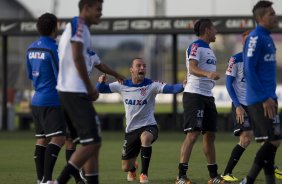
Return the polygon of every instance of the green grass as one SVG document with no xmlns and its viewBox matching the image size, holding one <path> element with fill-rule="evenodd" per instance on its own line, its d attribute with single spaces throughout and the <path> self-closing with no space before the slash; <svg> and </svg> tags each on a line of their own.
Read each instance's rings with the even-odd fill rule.
<svg viewBox="0 0 282 184">
<path fill-rule="evenodd" d="M 34 134 L 32 130 L 27 132 L 0 132 L 0 183 L 6 184 L 33 183 L 36 181 L 35 170 L 33 158 L 34 146 Z M 158 140 L 153 145 L 153 152 L 149 172 L 149 178 L 152 184 L 170 184 L 174 183 L 175 178 L 178 172 L 179 152 L 184 136 L 183 132 L 160 132 Z M 122 184 L 126 183 L 126 173 L 122 172 L 120 168 L 121 160 L 121 149 L 123 142 L 123 132 L 103 132 L 103 141 L 100 156 L 100 184 Z M 193 149 L 190 165 L 189 174 L 193 181 L 199 184 L 203 184 L 207 182 L 208 176 L 206 165 L 206 160 L 202 152 L 202 148 L 201 137 Z M 217 160 L 219 167 L 219 172 L 222 172 L 232 149 L 237 142 L 237 139 L 230 133 L 219 133 L 216 140 Z M 254 155 L 260 144 L 253 142 L 245 152 L 234 171 L 234 175 L 240 178 L 244 177 L 248 171 L 253 160 Z M 53 176 L 57 177 L 60 171 L 63 167 L 65 163 L 64 156 L 64 152 L 62 151 L 58 159 Z M 282 168 L 282 163 L 281 150 L 278 150 L 276 162 Z M 264 183 L 262 171 L 255 184 L 262 184 Z M 72 181 L 68 183 L 74 184 L 74 182 Z"/>
<path fill-rule="evenodd" d="M 94 105 L 98 113 L 124 113 L 124 107 L 122 103 L 94 103 Z M 166 104 L 156 103 L 155 108 L 155 113 L 171 113 L 172 111 L 172 104 Z M 218 112 L 221 113 L 226 113 L 230 112 L 230 108 L 217 108 Z M 180 113 L 184 112 L 183 111 L 182 103 L 178 103 L 178 112 Z"/>
</svg>

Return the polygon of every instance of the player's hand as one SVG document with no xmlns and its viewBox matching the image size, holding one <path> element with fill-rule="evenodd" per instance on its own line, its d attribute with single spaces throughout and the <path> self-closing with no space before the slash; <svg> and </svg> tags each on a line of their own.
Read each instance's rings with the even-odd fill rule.
<svg viewBox="0 0 282 184">
<path fill-rule="evenodd" d="M 273 119 L 274 117 L 277 113 L 276 114 L 277 105 L 275 101 L 271 98 L 268 98 L 267 100 L 263 102 L 264 114 L 264 116 L 269 117 L 267 118 Z"/>
<path fill-rule="evenodd" d="M 244 117 L 246 114 L 246 113 L 243 107 L 242 106 L 238 106 L 236 109 L 236 119 L 239 124 L 242 124 L 244 121 Z"/>
<path fill-rule="evenodd" d="M 89 90 L 88 89 L 88 94 L 90 98 L 92 101 L 96 101 L 97 100 L 99 96 L 99 92 L 94 88 L 93 88 Z"/>
<path fill-rule="evenodd" d="M 104 75 L 99 76 L 98 81 L 99 83 L 106 82 L 107 82 L 108 78 L 106 74 L 102 74 Z"/>
<path fill-rule="evenodd" d="M 123 75 L 117 74 L 117 76 L 115 76 L 115 77 L 120 84 L 123 84 L 125 79 L 126 79 Z"/>
<path fill-rule="evenodd" d="M 207 76 L 207 78 L 214 80 L 216 80 L 220 79 L 220 74 L 216 72 L 209 72 Z"/>
</svg>

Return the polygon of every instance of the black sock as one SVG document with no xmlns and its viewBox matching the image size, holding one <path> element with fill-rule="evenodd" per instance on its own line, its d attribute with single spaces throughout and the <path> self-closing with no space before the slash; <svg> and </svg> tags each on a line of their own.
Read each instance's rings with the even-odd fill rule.
<svg viewBox="0 0 282 184">
<path fill-rule="evenodd" d="M 66 149 L 65 152 L 65 156 L 67 163 L 69 161 L 72 155 L 75 151 L 76 150 L 70 149 Z"/>
<path fill-rule="evenodd" d="M 179 178 L 180 178 L 187 175 L 186 174 L 186 173 L 188 169 L 188 164 L 186 163 L 179 163 L 178 169 L 179 169 L 178 179 Z"/>
<path fill-rule="evenodd" d="M 232 174 L 232 172 L 234 168 L 238 162 L 241 156 L 245 150 L 246 149 L 237 144 L 233 149 L 233 150 L 230 157 L 227 165 L 224 172 L 224 175 L 228 174 Z"/>
<path fill-rule="evenodd" d="M 268 151 L 266 155 L 267 158 L 266 159 L 265 164 L 263 169 L 264 169 L 265 178 L 266 184 L 275 184 L 274 167 L 274 162 L 277 149 L 278 148 L 270 143 L 266 142 L 267 143 L 264 143 Z"/>
<path fill-rule="evenodd" d="M 57 180 L 59 184 L 66 184 L 73 174 L 78 172 L 80 170 L 78 169 L 74 166 L 72 164 L 68 163 L 63 170 Z"/>
<path fill-rule="evenodd" d="M 136 167 L 134 166 L 128 171 L 133 172 L 137 171 L 136 170 Z"/>
<path fill-rule="evenodd" d="M 145 147 L 141 146 L 141 157 L 142 165 L 142 169 L 141 173 L 148 175 L 148 170 L 151 157 L 152 151 L 152 147 Z"/>
<path fill-rule="evenodd" d="M 66 149 L 65 152 L 65 156 L 67 163 L 69 161 L 72 155 L 75 151 L 76 150 L 70 149 Z M 73 174 L 73 176 L 77 184 L 79 181 L 82 181 L 82 178 L 80 177 L 79 170 L 78 172 Z"/>
<path fill-rule="evenodd" d="M 48 181 L 52 180 L 52 175 L 53 171 L 58 155 L 61 148 L 57 145 L 50 143 L 47 146 L 45 153 L 44 168 L 44 176 L 43 183 L 47 182 Z"/>
<path fill-rule="evenodd" d="M 207 167 L 209 172 L 210 178 L 214 178 L 218 176 L 217 170 L 218 168 L 217 164 L 208 164 Z"/>
<path fill-rule="evenodd" d="M 248 176 L 247 177 L 247 184 L 254 184 L 254 179 Z"/>
<path fill-rule="evenodd" d="M 98 184 L 99 183 L 99 179 L 98 175 L 92 175 L 90 176 L 85 176 L 86 180 L 87 180 L 87 184 Z"/>
<path fill-rule="evenodd" d="M 46 147 L 38 145 L 35 146 L 34 158 L 36 169 L 37 174 L 37 178 L 40 182 L 43 178 L 44 166 L 44 160 Z"/>
<path fill-rule="evenodd" d="M 255 180 L 261 170 L 261 169 L 265 167 L 265 162 L 268 156 L 267 157 L 268 153 L 268 147 L 266 143 L 264 143 L 257 152 L 252 166 L 248 174 L 248 175 L 250 178 Z"/>
</svg>

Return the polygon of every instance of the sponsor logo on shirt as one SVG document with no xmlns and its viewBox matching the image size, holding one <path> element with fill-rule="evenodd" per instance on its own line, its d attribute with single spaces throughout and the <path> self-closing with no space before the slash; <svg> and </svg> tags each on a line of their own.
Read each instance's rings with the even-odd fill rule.
<svg viewBox="0 0 282 184">
<path fill-rule="evenodd" d="M 252 57 L 256 47 L 258 36 L 255 37 L 251 36 L 250 39 L 248 46 L 247 57 Z"/>
<path fill-rule="evenodd" d="M 264 56 L 264 60 L 268 62 L 275 62 L 276 60 L 276 54 L 267 54 Z"/>
<path fill-rule="evenodd" d="M 208 64 L 216 65 L 216 60 L 212 59 L 208 59 L 206 62 Z"/>
<path fill-rule="evenodd" d="M 29 55 L 29 59 L 45 59 L 45 53 L 43 52 L 30 52 Z"/>
<path fill-rule="evenodd" d="M 141 100 L 129 99 L 125 99 L 125 104 L 130 105 L 146 105 L 147 104 L 147 100 Z"/>
<path fill-rule="evenodd" d="M 196 56 L 198 47 L 198 44 L 194 43 L 193 42 L 190 54 L 190 56 Z"/>
</svg>

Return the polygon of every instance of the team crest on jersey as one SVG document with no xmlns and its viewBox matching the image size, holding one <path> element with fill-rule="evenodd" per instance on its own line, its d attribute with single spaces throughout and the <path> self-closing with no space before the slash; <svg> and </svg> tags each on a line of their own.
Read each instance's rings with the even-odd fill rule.
<svg viewBox="0 0 282 184">
<path fill-rule="evenodd" d="M 231 57 L 228 64 L 227 71 L 227 72 L 231 73 L 232 71 L 232 69 L 234 65 L 236 59 L 233 57 Z"/>
<path fill-rule="evenodd" d="M 147 88 L 142 88 L 140 89 L 140 93 L 143 97 L 144 96 L 147 94 Z"/>
<path fill-rule="evenodd" d="M 196 56 L 198 47 L 198 44 L 194 43 L 193 42 L 191 49 L 190 55 L 192 56 Z"/>
</svg>

